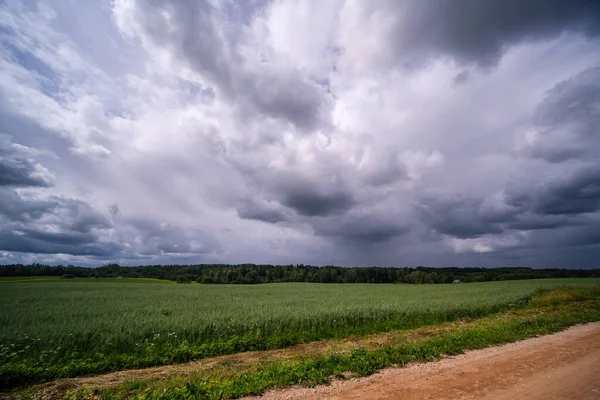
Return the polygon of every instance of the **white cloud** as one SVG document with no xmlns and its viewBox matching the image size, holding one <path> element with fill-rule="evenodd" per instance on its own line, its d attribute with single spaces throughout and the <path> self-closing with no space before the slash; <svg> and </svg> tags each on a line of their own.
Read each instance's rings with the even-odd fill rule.
<svg viewBox="0 0 600 400">
<path fill-rule="evenodd" d="M 543 25 L 532 15 L 530 23 L 508 25 L 495 19 L 496 1 L 477 11 L 460 1 L 455 7 L 489 21 L 474 42 L 465 41 L 461 13 L 443 13 L 417 1 L 371 3 L 338 0 L 329 2 L 287 1 L 238 3 L 222 2 L 203 3 L 119 0 L 108 3 L 78 3 L 73 9 L 60 2 L 4 3 L 0 8 L 2 31 L 0 42 L 0 112 L 7 122 L 1 126 L 11 145 L 27 149 L 27 161 L 10 165 L 24 165 L 32 182 L 52 182 L 53 186 L 26 189 L 41 202 L 52 196 L 80 200 L 116 225 L 96 233 L 101 243 L 114 243 L 118 237 L 125 245 L 106 258 L 141 257 L 139 262 L 172 258 L 220 261 L 384 263 L 424 258 L 440 265 L 472 255 L 475 264 L 482 254 L 500 264 L 519 258 L 537 265 L 534 248 L 548 241 L 536 232 L 543 226 L 561 235 L 554 216 L 541 215 L 540 199 L 522 196 L 521 188 L 542 180 L 564 210 L 563 181 L 593 183 L 597 152 L 583 133 L 597 125 L 595 107 L 576 125 L 539 117 L 568 93 L 585 96 L 594 105 L 593 81 L 579 74 L 600 62 L 600 44 L 591 29 L 580 28 L 590 22 L 589 15 L 558 1 Z M 108 205 L 118 204 L 121 222 L 110 216 Z M 424 37 L 423 26 L 437 25 L 441 31 Z M 597 211 L 594 204 L 577 200 L 581 209 Z M 568 159 L 568 165 L 547 158 L 554 154 Z M 81 254 L 73 260 L 98 261 Z M 577 216 L 582 227 L 592 218 Z M 572 146 L 571 157 L 560 150 Z M 21 255 L 27 261 L 36 255 Z"/>
</svg>

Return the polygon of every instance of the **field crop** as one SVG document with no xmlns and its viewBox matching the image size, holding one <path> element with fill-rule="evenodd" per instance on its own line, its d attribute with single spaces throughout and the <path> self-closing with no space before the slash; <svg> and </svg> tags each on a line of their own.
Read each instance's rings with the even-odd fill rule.
<svg viewBox="0 0 600 400">
<path fill-rule="evenodd" d="M 291 344 L 423 326 L 470 317 L 478 317 L 513 307 L 537 289 L 546 289 L 562 285 L 572 286 L 598 284 L 599 279 L 575 279 L 514 281 L 456 285 L 278 284 L 242 286 L 198 285 L 180 285 L 141 281 L 76 279 L 50 281 L 10 282 L 0 283 L 0 387 L 7 388 L 43 380 L 155 365 L 183 362 L 213 355 L 284 347 Z"/>
</svg>

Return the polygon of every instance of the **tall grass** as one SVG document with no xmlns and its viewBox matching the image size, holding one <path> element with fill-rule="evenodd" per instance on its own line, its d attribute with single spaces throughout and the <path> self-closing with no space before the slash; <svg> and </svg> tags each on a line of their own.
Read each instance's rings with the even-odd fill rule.
<svg viewBox="0 0 600 400">
<path fill-rule="evenodd" d="M 7 388 L 30 382 L 123 369 L 181 362 L 213 355 L 282 347 L 291 344 L 422 326 L 467 317 L 477 317 L 505 309 L 536 290 L 564 285 L 586 285 L 600 283 L 599 279 L 534 280 L 455 285 L 281 284 L 244 286 L 192 285 L 168 285 L 160 283 L 76 279 L 67 281 L 6 283 L 0 287 L 0 387 Z"/>
<path fill-rule="evenodd" d="M 140 379 L 109 387 L 78 387 L 66 391 L 71 399 L 84 399 L 94 397 L 107 400 L 125 399 L 151 400 L 224 399 L 263 394 L 265 390 L 296 385 L 312 386 L 331 382 L 332 378 L 343 379 L 368 375 L 390 365 L 401 366 L 414 361 L 430 361 L 472 349 L 478 349 L 555 332 L 572 325 L 600 320 L 600 286 L 592 288 L 559 289 L 534 295 L 528 304 L 516 310 L 512 310 L 460 324 L 447 325 L 436 334 L 419 336 L 413 339 L 398 340 L 390 344 L 372 348 L 359 347 L 347 353 L 326 352 L 303 359 L 283 360 L 275 359 L 256 362 L 253 367 L 245 370 L 218 366 L 209 370 L 157 380 Z"/>
</svg>

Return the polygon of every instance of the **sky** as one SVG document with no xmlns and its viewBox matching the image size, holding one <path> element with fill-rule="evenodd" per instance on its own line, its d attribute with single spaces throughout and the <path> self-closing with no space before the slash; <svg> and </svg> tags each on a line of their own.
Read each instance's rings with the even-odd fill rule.
<svg viewBox="0 0 600 400">
<path fill-rule="evenodd" d="M 600 2 L 577 0 L 347 0 L 309 1 L 157 0 L 32 1 L 0 0 L 0 264 L 31 263 L 98 265 L 114 262 L 124 265 L 194 263 L 255 263 L 366 266 L 527 266 L 537 268 L 600 268 Z"/>
</svg>

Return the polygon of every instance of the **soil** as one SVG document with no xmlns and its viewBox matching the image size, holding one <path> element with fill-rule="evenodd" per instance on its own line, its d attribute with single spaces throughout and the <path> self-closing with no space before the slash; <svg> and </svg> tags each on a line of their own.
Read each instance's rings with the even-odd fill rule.
<svg viewBox="0 0 600 400">
<path fill-rule="evenodd" d="M 600 322 L 574 327 L 556 334 L 526 340 L 497 347 L 473 351 L 454 357 L 450 357 L 434 363 L 414 364 L 402 369 L 389 368 L 369 377 L 334 382 L 330 385 L 313 388 L 298 387 L 267 392 L 264 396 L 247 398 L 264 400 L 323 399 L 491 399 L 497 400 L 510 399 L 572 399 L 583 400 L 600 399 Z"/>
</svg>

